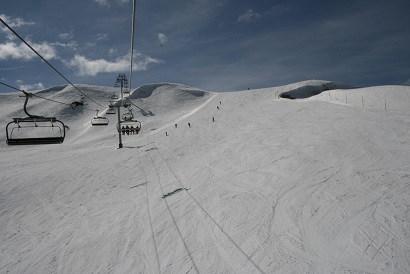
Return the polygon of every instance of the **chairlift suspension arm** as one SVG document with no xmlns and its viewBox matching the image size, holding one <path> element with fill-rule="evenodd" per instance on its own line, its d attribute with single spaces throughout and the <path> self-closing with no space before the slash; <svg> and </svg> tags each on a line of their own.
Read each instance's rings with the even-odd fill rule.
<svg viewBox="0 0 410 274">
<path fill-rule="evenodd" d="M 22 91 L 25 95 L 26 99 L 25 97 L 24 110 L 24 112 L 29 116 L 27 117 L 36 118 L 42 118 L 41 116 L 33 115 L 29 114 L 26 107 L 27 107 L 27 105 L 29 97 L 33 96 L 32 95 L 31 93 L 28 93 L 24 91 Z"/>
</svg>

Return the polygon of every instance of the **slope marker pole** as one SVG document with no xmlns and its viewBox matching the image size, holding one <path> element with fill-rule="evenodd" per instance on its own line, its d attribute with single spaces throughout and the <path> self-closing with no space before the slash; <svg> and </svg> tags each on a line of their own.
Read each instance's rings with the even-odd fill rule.
<svg viewBox="0 0 410 274">
<path fill-rule="evenodd" d="M 119 150 L 121 148 L 123 148 L 121 133 L 121 130 L 120 125 L 121 127 L 120 118 L 120 106 L 118 103 L 117 107 L 118 121 L 118 125 L 119 129 L 118 127 L 119 141 L 119 148 L 118 146 Z"/>
</svg>

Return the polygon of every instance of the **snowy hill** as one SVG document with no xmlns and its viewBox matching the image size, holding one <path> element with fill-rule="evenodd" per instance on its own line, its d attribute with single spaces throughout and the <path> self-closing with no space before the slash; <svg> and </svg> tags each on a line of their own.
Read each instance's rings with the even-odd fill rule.
<svg viewBox="0 0 410 274">
<path fill-rule="evenodd" d="M 1 131 L 0 220 L 0 273 L 312 273 L 407 273 L 410 268 L 410 168 L 409 164 L 410 154 L 410 87 L 396 86 L 356 88 L 327 81 L 306 81 L 280 87 L 224 93 L 208 92 L 184 85 L 164 83 L 139 87 L 130 96 L 135 115 L 143 124 L 139 135 L 124 136 L 124 148 L 119 150 L 114 114 L 107 127 L 91 127 L 90 120 L 96 114 L 91 110 L 34 99 L 29 104 L 32 114 L 57 116 L 70 127 L 65 142 L 60 145 L 10 147 L 5 144 L 5 132 Z M 0 94 L 0 123 L 4 126 L 14 117 L 25 116 L 21 109 L 25 98 L 19 98 L 17 93 Z M 38 92 L 44 97 L 69 103 L 83 99 L 86 108 L 96 109 L 94 104 L 67 85 Z M 106 105 L 115 88 L 78 85 L 91 99 Z M 284 91 L 294 95 L 297 100 L 283 98 Z"/>
</svg>

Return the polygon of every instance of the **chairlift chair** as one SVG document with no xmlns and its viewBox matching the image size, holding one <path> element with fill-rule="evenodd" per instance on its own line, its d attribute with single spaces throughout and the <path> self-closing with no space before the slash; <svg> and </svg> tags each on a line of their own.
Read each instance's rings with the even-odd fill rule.
<svg viewBox="0 0 410 274">
<path fill-rule="evenodd" d="M 118 99 L 118 97 L 115 93 L 114 91 L 111 97 L 111 99 Z"/>
<path fill-rule="evenodd" d="M 91 120 L 91 124 L 94 126 L 105 126 L 109 124 L 109 122 L 108 118 L 102 116 L 98 116 L 98 111 L 97 109 L 97 113 L 96 117 L 95 117 Z"/>
<path fill-rule="evenodd" d="M 116 112 L 112 104 L 110 104 L 108 110 L 107 108 L 106 114 L 116 114 Z"/>
<path fill-rule="evenodd" d="M 117 128 L 118 132 L 123 134 L 123 135 L 127 134 L 128 135 L 133 134 L 137 134 L 140 132 L 141 128 L 141 122 L 140 122 L 136 120 L 133 119 L 129 120 L 124 120 L 117 123 Z"/>
<path fill-rule="evenodd" d="M 121 100 L 122 106 L 125 108 L 130 108 L 131 104 L 128 98 L 125 98 Z"/>
<path fill-rule="evenodd" d="M 133 120 L 134 116 L 132 112 L 132 109 L 130 108 L 129 107 L 128 112 L 122 114 L 122 120 L 126 121 L 130 121 Z"/>
<path fill-rule="evenodd" d="M 31 93 L 27 93 L 23 91 L 26 97 L 24 105 L 24 110 L 28 117 L 24 118 L 13 118 L 13 120 L 6 125 L 6 136 L 7 138 L 6 143 L 9 145 L 28 145 L 51 144 L 62 144 L 65 138 L 65 124 L 54 117 L 35 116 L 28 113 L 26 107 L 28 100 L 32 95 Z"/>
</svg>

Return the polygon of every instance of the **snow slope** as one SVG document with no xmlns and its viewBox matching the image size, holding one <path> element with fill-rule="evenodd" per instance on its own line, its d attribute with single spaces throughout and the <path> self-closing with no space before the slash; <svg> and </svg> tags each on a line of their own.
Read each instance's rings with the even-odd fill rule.
<svg viewBox="0 0 410 274">
<path fill-rule="evenodd" d="M 130 96 L 137 118 L 144 123 L 140 135 L 124 136 L 124 149 L 119 149 L 114 117 L 108 127 L 90 127 L 90 120 L 95 114 L 88 110 L 36 100 L 30 106 L 34 114 L 49 113 L 61 119 L 71 127 L 63 144 L 28 147 L 11 147 L 0 142 L 0 273 L 407 273 L 410 269 L 410 214 L 409 163 L 410 87 L 395 86 L 326 91 L 309 98 L 294 100 L 279 98 L 280 93 L 310 86 L 321 86 L 323 81 L 306 81 L 286 86 L 255 90 L 224 93 L 205 92 L 188 86 L 164 83 L 140 87 Z M 0 123 L 5 126 L 12 117 L 21 116 L 22 99 L 12 93 L 0 95 Z M 70 101 L 81 99 L 79 94 L 68 86 L 40 92 L 48 98 Z M 99 102 L 107 102 L 115 89 L 83 85 L 87 95 Z M 88 108 L 96 108 L 88 99 L 84 98 Z"/>
</svg>

